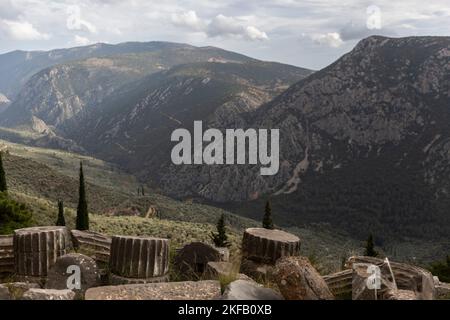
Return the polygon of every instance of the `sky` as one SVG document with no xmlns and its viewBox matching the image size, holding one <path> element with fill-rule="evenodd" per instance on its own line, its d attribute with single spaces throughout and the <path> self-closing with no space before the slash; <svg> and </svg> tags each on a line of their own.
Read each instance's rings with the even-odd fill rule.
<svg viewBox="0 0 450 320">
<path fill-rule="evenodd" d="M 360 39 L 375 34 L 395 37 L 433 35 L 450 36 L 450 0 L 308 0 L 222 0 L 218 1 L 194 0 L 77 0 L 0 0 L 0 53 L 16 50 L 45 50 L 86 45 L 101 42 L 114 44 L 129 41 L 166 41 L 186 43 L 198 46 L 216 46 L 260 59 L 281 62 L 318 70 L 333 62 L 342 55 L 351 50 Z"/>
</svg>

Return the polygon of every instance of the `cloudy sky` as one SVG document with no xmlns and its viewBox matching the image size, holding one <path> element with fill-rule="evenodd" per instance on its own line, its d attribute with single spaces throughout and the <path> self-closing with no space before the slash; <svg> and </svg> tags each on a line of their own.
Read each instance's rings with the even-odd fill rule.
<svg viewBox="0 0 450 320">
<path fill-rule="evenodd" d="M 189 43 L 200 46 L 213 45 L 262 59 L 282 62 L 315 69 L 324 67 L 352 48 L 358 40 L 372 34 L 394 36 L 427 35 L 450 35 L 450 0 L 361 0 L 223 0 L 217 1 L 195 0 L 79 0 L 0 0 L 0 54 L 17 49 L 28 50 L 42 50 L 91 44 L 98 42 L 116 43 L 128 41 L 146 41 L 159 40 Z"/>
</svg>

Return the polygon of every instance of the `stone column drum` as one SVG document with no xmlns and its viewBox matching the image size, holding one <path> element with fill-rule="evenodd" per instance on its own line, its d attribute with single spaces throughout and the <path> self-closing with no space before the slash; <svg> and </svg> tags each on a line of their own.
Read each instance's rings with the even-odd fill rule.
<svg viewBox="0 0 450 320">
<path fill-rule="evenodd" d="M 15 270 L 16 274 L 20 276 L 33 277 L 46 277 L 49 269 L 56 261 L 58 257 L 66 254 L 67 250 L 71 248 L 71 242 L 69 233 L 66 227 L 56 227 L 51 226 L 47 227 L 34 227 L 15 230 L 13 241 L 14 248 Z"/>
<path fill-rule="evenodd" d="M 243 258 L 251 260 L 260 263 L 274 264 L 279 258 L 287 256 L 298 256 L 300 253 L 300 247 L 301 243 L 298 237 L 289 233 L 279 230 L 271 230 L 260 228 L 250 228 L 244 231 L 242 246 L 242 252 Z"/>
<path fill-rule="evenodd" d="M 110 259 L 111 281 L 114 284 L 142 283 L 167 281 L 167 276 L 169 265 L 169 240 L 150 237 L 113 236 L 112 239 Z"/>
</svg>

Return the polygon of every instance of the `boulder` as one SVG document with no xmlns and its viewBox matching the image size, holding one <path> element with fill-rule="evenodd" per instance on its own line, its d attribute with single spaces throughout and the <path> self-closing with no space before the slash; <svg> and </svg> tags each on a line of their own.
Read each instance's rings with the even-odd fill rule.
<svg viewBox="0 0 450 320">
<path fill-rule="evenodd" d="M 221 300 L 283 300 L 283 297 L 278 293 L 272 289 L 268 288 L 265 288 L 258 284 L 252 281 L 241 280 L 237 280 L 230 283 L 226 288 Z"/>
<path fill-rule="evenodd" d="M 201 281 L 195 282 L 189 281 L 187 282 L 175 282 L 157 283 L 145 284 L 125 285 L 100 287 L 88 289 L 85 295 L 85 300 L 211 300 L 219 298 L 221 294 L 221 289 L 219 281 Z"/>
<path fill-rule="evenodd" d="M 286 256 L 298 256 L 300 253 L 300 239 L 295 235 L 279 230 L 272 230 L 261 228 L 250 228 L 245 230 L 242 243 L 242 255 L 244 259 L 251 260 L 255 262 L 269 264 L 274 264 L 280 258 Z"/>
<path fill-rule="evenodd" d="M 321 276 L 305 257 L 284 257 L 277 261 L 275 268 L 273 272 L 273 277 L 277 284 L 280 291 L 286 300 L 331 300 L 335 298 L 329 289 L 325 281 Z"/>
<path fill-rule="evenodd" d="M 206 243 L 198 242 L 194 242 L 184 246 L 177 254 L 174 261 L 174 266 L 180 279 L 185 280 L 197 280 L 201 278 L 205 271 L 209 262 L 218 262 L 222 261 L 223 255 L 223 251 Z"/>
<path fill-rule="evenodd" d="M 100 275 L 95 260 L 87 256 L 76 253 L 72 253 L 59 257 L 49 271 L 45 288 L 50 289 L 59 289 L 57 290 L 69 289 L 73 290 L 79 299 L 83 298 L 85 291 L 89 288 L 100 285 Z M 67 286 L 75 283 L 69 279 L 73 274 L 74 270 L 67 270 L 71 266 L 75 266 L 79 267 L 80 273 L 80 289 L 69 287 Z"/>
<path fill-rule="evenodd" d="M 76 294 L 72 291 L 67 289 L 65 290 L 43 289 L 35 289 L 33 288 L 24 293 L 22 300 L 74 300 Z"/>
</svg>

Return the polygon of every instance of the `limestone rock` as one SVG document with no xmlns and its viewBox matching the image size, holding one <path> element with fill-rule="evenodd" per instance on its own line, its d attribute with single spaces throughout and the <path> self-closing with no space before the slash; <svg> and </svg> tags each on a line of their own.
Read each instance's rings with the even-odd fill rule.
<svg viewBox="0 0 450 320">
<path fill-rule="evenodd" d="M 192 282 L 171 282 L 161 283 L 141 284 L 129 285 L 109 286 L 93 288 L 87 290 L 85 297 L 86 300 L 211 300 L 219 298 L 221 293 L 220 283 L 217 281 L 204 281 Z"/>
<path fill-rule="evenodd" d="M 242 246 L 242 254 L 243 258 L 260 263 L 274 264 L 280 258 L 286 256 L 298 256 L 300 253 L 300 239 L 296 236 L 280 230 L 270 230 L 262 228 L 250 228 L 244 231 Z"/>
<path fill-rule="evenodd" d="M 76 253 L 72 253 L 59 257 L 56 262 L 49 271 L 45 287 L 48 289 L 70 289 L 75 292 L 78 298 L 82 298 L 85 291 L 89 288 L 94 287 L 99 285 L 100 277 L 97 265 L 94 259 L 84 255 Z M 68 270 L 69 266 L 75 266 L 79 267 L 80 273 L 80 289 L 68 288 L 68 280 L 73 273 L 73 271 Z M 69 284 L 73 284 L 71 280 Z"/>
<path fill-rule="evenodd" d="M 11 300 L 19 300 L 23 297 L 24 293 L 33 288 L 40 288 L 40 287 L 37 283 L 25 282 L 11 282 L 13 283 L 8 283 L 4 284 L 4 288 L 5 286 L 9 291 L 9 295 Z"/>
<path fill-rule="evenodd" d="M 331 300 L 335 298 L 329 289 L 325 281 L 311 264 L 307 258 L 301 257 L 286 257 L 279 260 L 276 264 L 273 276 L 284 298 L 288 300 Z"/>
<path fill-rule="evenodd" d="M 23 295 L 22 300 L 73 300 L 75 297 L 75 293 L 72 291 L 67 289 L 65 290 L 42 289 L 30 289 Z"/>
<path fill-rule="evenodd" d="M 237 280 L 230 283 L 226 288 L 221 300 L 283 300 L 283 297 L 278 293 L 272 289 L 268 288 L 265 288 L 258 284 L 252 281 L 241 280 Z"/>
<path fill-rule="evenodd" d="M 22 276 L 41 277 L 45 277 L 49 269 L 56 261 L 59 256 L 66 254 L 68 249 L 72 247 L 70 236 L 68 230 L 64 227 L 57 227 L 52 226 L 48 227 L 35 227 L 15 230 L 14 235 L 14 247 L 15 269 L 17 274 Z"/>
<path fill-rule="evenodd" d="M 111 245 L 110 266 L 111 272 L 116 275 L 128 278 L 136 278 L 143 279 L 157 277 L 161 277 L 167 274 L 168 270 L 169 256 L 169 240 L 149 237 L 114 236 L 113 236 Z"/>
</svg>

